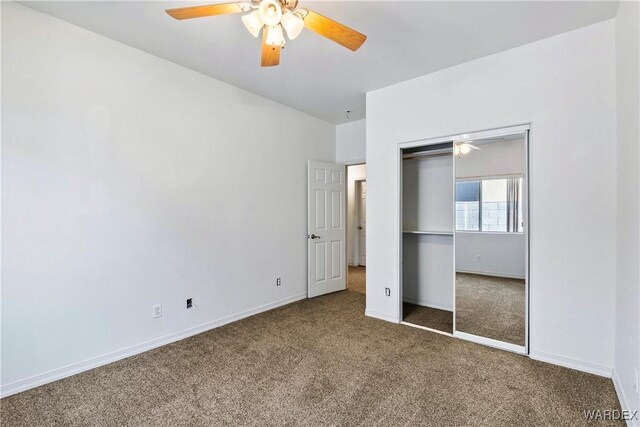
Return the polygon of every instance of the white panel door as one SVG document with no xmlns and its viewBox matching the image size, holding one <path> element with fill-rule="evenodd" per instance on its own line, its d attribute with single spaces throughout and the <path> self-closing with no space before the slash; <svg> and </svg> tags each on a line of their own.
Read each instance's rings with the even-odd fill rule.
<svg viewBox="0 0 640 427">
<path fill-rule="evenodd" d="M 358 225 L 359 251 L 359 264 L 366 267 L 366 181 L 360 181 L 359 203 L 358 210 L 359 221 Z"/>
<path fill-rule="evenodd" d="M 328 293 L 346 289 L 346 261 L 345 257 L 346 229 L 345 221 L 346 217 L 345 200 L 345 166 L 326 162 L 308 161 L 308 297 L 314 297 Z"/>
</svg>

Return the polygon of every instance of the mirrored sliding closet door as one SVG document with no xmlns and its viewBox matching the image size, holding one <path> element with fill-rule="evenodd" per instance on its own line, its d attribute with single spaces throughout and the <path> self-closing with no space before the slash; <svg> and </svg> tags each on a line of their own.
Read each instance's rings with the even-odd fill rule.
<svg viewBox="0 0 640 427">
<path fill-rule="evenodd" d="M 479 139 L 454 141 L 455 186 L 455 336 L 517 352 L 525 353 L 527 348 L 528 312 L 527 173 L 527 131 L 509 135 Z"/>
</svg>

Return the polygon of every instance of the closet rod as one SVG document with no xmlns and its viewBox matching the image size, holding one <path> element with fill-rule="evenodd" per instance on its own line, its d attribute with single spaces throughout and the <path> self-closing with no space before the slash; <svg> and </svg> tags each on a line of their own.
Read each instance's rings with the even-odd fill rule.
<svg viewBox="0 0 640 427">
<path fill-rule="evenodd" d="M 449 156 L 453 155 L 452 150 L 449 150 L 445 152 L 420 152 L 407 154 L 403 155 L 403 160 L 407 160 L 425 157 L 442 157 Z"/>
</svg>

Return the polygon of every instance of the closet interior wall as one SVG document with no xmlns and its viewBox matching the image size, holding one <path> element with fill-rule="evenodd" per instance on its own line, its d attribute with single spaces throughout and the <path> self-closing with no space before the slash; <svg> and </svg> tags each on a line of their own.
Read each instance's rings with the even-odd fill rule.
<svg viewBox="0 0 640 427">
<path fill-rule="evenodd" d="M 402 241 L 403 267 L 403 301 L 421 306 L 449 311 L 453 311 L 454 303 L 454 209 L 453 203 L 454 197 L 453 176 L 454 160 L 450 147 L 447 151 L 431 155 L 416 155 L 403 160 L 403 237 Z"/>
</svg>

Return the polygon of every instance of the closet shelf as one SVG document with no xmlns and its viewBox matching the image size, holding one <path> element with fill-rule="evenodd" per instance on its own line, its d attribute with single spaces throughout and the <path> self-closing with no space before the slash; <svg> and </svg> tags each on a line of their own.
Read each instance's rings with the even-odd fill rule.
<svg viewBox="0 0 640 427">
<path fill-rule="evenodd" d="M 452 236 L 454 235 L 453 231 L 434 231 L 414 230 L 403 230 L 403 233 L 410 234 L 434 235 L 441 235 Z"/>
</svg>

